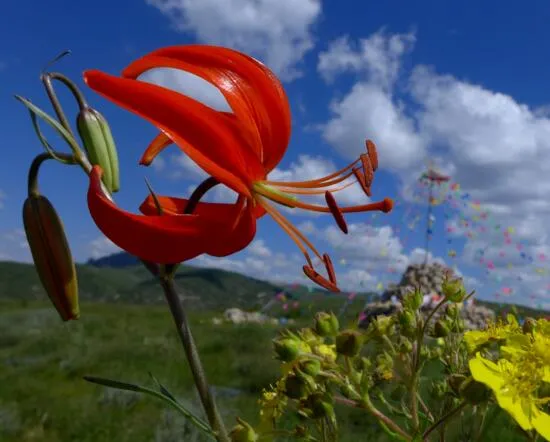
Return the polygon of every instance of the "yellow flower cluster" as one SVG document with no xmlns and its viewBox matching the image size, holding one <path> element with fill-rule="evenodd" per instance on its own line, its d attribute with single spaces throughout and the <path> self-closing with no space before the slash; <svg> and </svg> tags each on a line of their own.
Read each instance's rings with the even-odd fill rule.
<svg viewBox="0 0 550 442">
<path fill-rule="evenodd" d="M 550 415 L 542 410 L 550 401 L 550 397 L 544 397 L 541 391 L 550 386 L 550 322 L 543 319 L 532 321 L 530 330 L 523 330 L 513 316 L 509 315 L 506 323 L 501 322 L 493 324 L 483 331 L 470 331 L 465 334 L 465 341 L 469 351 L 476 354 L 468 363 L 472 376 L 475 380 L 484 384 L 492 390 L 500 407 L 508 412 L 524 430 L 534 430 L 550 442 Z M 491 357 L 490 351 L 485 351 L 481 348 L 493 340 L 500 344 L 498 357 Z"/>
</svg>

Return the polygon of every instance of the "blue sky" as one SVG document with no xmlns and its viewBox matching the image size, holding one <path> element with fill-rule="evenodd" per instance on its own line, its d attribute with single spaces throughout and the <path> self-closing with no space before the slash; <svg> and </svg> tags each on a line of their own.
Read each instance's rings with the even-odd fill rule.
<svg viewBox="0 0 550 442">
<path fill-rule="evenodd" d="M 372 138 L 379 148 L 380 164 L 373 189 L 373 200 L 391 196 L 398 204 L 391 215 L 360 214 L 347 217 L 351 234 L 341 235 L 330 216 L 312 217 L 306 214 L 288 215 L 323 250 L 332 254 L 342 287 L 352 290 L 372 289 L 396 280 L 407 264 L 423 260 L 425 209 L 419 202 L 416 180 L 430 159 L 461 188 L 449 189 L 451 200 L 434 208 L 433 257 L 457 268 L 484 299 L 503 298 L 550 308 L 546 255 L 550 256 L 549 232 L 550 148 L 550 64 L 545 62 L 550 51 L 550 4 L 538 0 L 520 5 L 510 1 L 426 1 L 346 2 L 307 0 L 132 0 L 83 2 L 55 1 L 40 3 L 22 0 L 1 6 L 0 35 L 4 43 L 0 52 L 0 108 L 4 161 L 0 162 L 0 259 L 30 261 L 22 230 L 21 213 L 28 164 L 42 149 L 31 128 L 28 113 L 12 97 L 16 93 L 51 111 L 38 76 L 44 63 L 66 48 L 73 52 L 55 68 L 79 83 L 91 104 L 107 116 L 118 144 L 123 188 L 116 201 L 127 210 L 135 210 L 146 194 L 145 175 L 160 194 L 185 195 L 204 177 L 175 147 L 162 154 L 161 160 L 147 170 L 136 163 L 156 131 L 146 123 L 95 95 L 82 84 L 81 71 L 92 67 L 116 74 L 134 59 L 154 49 L 175 44 L 204 43 L 225 45 L 244 51 L 265 62 L 283 79 L 293 110 L 293 136 L 287 154 L 274 174 L 275 178 L 304 179 L 323 175 L 348 163 L 364 150 L 364 138 Z M 81 171 L 52 163 L 43 169 L 41 188 L 63 217 L 75 257 L 80 261 L 117 251 L 101 234 L 88 216 L 85 199 L 87 181 Z M 203 257 L 194 261 L 196 265 L 216 266 L 266 279 L 305 282 L 301 274 L 302 259 L 294 245 L 270 219 L 261 220 L 256 241 L 245 251 L 222 260 Z M 185 92 L 216 108 L 225 106 L 215 90 L 188 76 L 157 70 L 144 79 Z M 74 119 L 77 110 L 69 95 L 58 87 L 67 113 Z M 342 205 L 365 201 L 358 191 L 342 194 Z M 53 132 L 46 133 L 59 150 L 67 149 Z M 226 200 L 230 192 L 218 189 L 211 197 Z"/>
</svg>

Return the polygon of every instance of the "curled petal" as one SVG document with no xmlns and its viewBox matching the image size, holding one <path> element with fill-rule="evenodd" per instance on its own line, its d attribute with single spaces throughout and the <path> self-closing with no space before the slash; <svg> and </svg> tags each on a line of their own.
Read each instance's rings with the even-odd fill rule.
<svg viewBox="0 0 550 442">
<path fill-rule="evenodd" d="M 95 165 L 90 175 L 90 184 L 88 192 L 88 204 L 91 215 L 98 228 L 114 243 L 127 252 L 144 260 L 162 264 L 183 262 L 204 253 L 216 256 L 224 256 L 239 251 L 251 242 L 255 234 L 255 219 L 249 206 L 245 203 L 234 204 L 233 209 L 225 212 L 226 218 L 221 218 L 218 212 L 213 211 L 211 217 L 198 214 L 188 215 L 155 215 L 149 216 L 133 214 L 120 209 L 106 197 L 101 188 L 101 169 Z"/>
<path fill-rule="evenodd" d="M 180 147 L 185 153 L 205 171 L 238 193 L 250 197 L 250 183 L 263 177 L 265 173 L 259 161 L 241 147 L 246 143 L 241 134 L 228 124 L 228 120 L 223 114 L 181 94 L 152 84 L 113 76 L 95 70 L 85 72 L 84 77 L 89 87 L 124 108 L 146 119 L 162 131 Z"/>
<path fill-rule="evenodd" d="M 163 151 L 167 147 L 174 143 L 171 138 L 163 132 L 160 132 L 152 141 L 147 148 L 145 152 L 140 160 L 139 164 L 149 166 L 158 154 Z"/>
<path fill-rule="evenodd" d="M 248 114 L 252 117 L 261 141 L 260 160 L 268 173 L 280 162 L 288 146 L 291 130 L 291 115 L 287 96 L 279 80 L 265 65 L 251 57 L 234 50 L 222 47 L 203 45 L 185 45 L 160 48 L 131 64 L 123 71 L 123 77 L 136 78 L 147 70 L 160 67 L 176 67 L 197 75 L 216 86 L 226 98 L 239 120 L 243 117 L 249 127 Z"/>
</svg>

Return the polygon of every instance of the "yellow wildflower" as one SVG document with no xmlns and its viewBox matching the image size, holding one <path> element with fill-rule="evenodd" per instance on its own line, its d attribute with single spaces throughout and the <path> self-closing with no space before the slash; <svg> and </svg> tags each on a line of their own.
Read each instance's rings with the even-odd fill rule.
<svg viewBox="0 0 550 442">
<path fill-rule="evenodd" d="M 547 376 L 547 371 L 537 358 L 532 357 L 519 359 L 513 362 L 506 359 L 500 359 L 495 363 L 483 357 L 478 352 L 476 357 L 470 360 L 469 365 L 472 376 L 475 380 L 484 384 L 492 390 L 500 407 L 508 412 L 524 430 L 535 429 L 541 436 L 550 442 L 550 416 L 539 409 L 538 405 L 547 401 L 543 399 L 538 399 L 535 395 L 538 388 Z"/>
<path fill-rule="evenodd" d="M 475 330 L 469 331 L 464 334 L 464 339 L 469 352 L 472 353 L 476 352 L 478 348 L 491 341 L 498 341 L 506 339 L 513 335 L 522 333 L 522 330 L 516 319 L 513 315 L 507 315 L 507 323 L 500 322 L 493 323 L 489 323 L 485 330 Z"/>
<path fill-rule="evenodd" d="M 313 351 L 314 353 L 315 354 L 324 358 L 331 362 L 335 361 L 337 356 L 336 352 L 335 345 L 333 345 L 321 344 L 314 347 Z"/>
</svg>

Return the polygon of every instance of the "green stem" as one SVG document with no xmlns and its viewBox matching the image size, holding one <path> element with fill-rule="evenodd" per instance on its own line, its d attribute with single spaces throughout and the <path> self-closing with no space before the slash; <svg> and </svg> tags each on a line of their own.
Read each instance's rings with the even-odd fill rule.
<svg viewBox="0 0 550 442">
<path fill-rule="evenodd" d="M 55 112 L 62 126 L 74 137 L 74 134 L 67 118 L 63 110 L 53 86 L 52 80 L 58 80 L 67 86 L 77 101 L 80 109 L 83 109 L 87 104 L 83 94 L 78 89 L 74 83 L 61 73 L 45 73 L 41 75 L 41 80 L 43 83 L 47 94 L 51 102 Z"/>
<path fill-rule="evenodd" d="M 38 176 L 39 170 L 41 166 L 46 160 L 53 159 L 52 155 L 46 152 L 37 155 L 33 160 L 29 169 L 28 176 L 28 196 L 39 196 L 38 180 Z M 58 154 L 63 159 L 69 161 L 73 161 L 73 156 L 66 154 Z"/>
<path fill-rule="evenodd" d="M 400 426 L 375 407 L 367 393 L 361 402 L 358 402 L 341 397 L 338 396 L 334 398 L 336 402 L 340 403 L 357 408 L 361 408 L 365 409 L 376 418 L 383 423 L 389 428 L 400 435 L 406 440 L 409 441 L 412 439 L 410 435 L 405 432 Z"/>
<path fill-rule="evenodd" d="M 209 422 L 217 436 L 218 442 L 230 442 L 228 434 L 218 410 L 213 396 L 208 384 L 206 377 L 186 315 L 175 289 L 173 279 L 161 277 L 160 282 L 162 287 L 172 315 L 175 323 L 177 327 L 179 336 L 185 351 L 199 395 L 203 407 Z"/>
<path fill-rule="evenodd" d="M 447 421 L 462 410 L 468 403 L 467 401 L 462 401 L 458 406 L 453 409 L 449 411 L 444 415 L 424 432 L 423 436 L 423 440 L 427 440 L 428 436 L 436 429 L 442 424 Z"/>
</svg>

